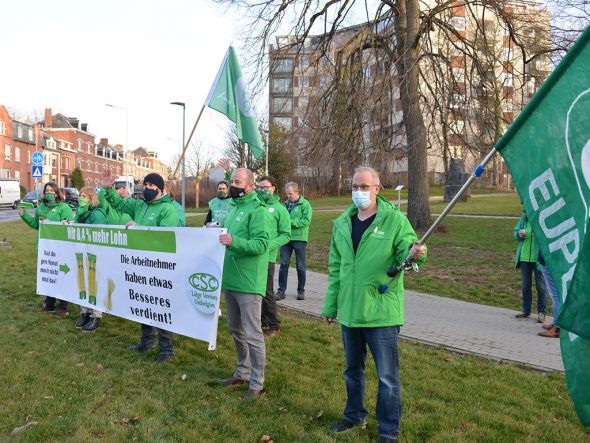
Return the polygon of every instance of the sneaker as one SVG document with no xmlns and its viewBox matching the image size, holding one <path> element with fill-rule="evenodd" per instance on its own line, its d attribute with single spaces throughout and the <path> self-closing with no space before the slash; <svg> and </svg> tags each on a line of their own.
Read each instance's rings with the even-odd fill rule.
<svg viewBox="0 0 590 443">
<path fill-rule="evenodd" d="M 546 317 L 545 313 L 538 313 L 537 318 L 537 323 L 544 323 Z"/>
<path fill-rule="evenodd" d="M 85 332 L 93 332 L 95 331 L 100 327 L 101 319 L 96 317 L 91 317 L 89 321 L 82 327 L 82 331 Z"/>
<path fill-rule="evenodd" d="M 515 315 L 514 318 L 528 318 L 530 317 L 530 313 L 526 313 L 522 312 L 520 313 Z"/>
<path fill-rule="evenodd" d="M 345 419 L 341 421 L 334 424 L 330 428 L 332 432 L 338 433 L 342 432 L 347 431 L 356 427 L 363 429 L 365 429 L 367 424 L 368 423 L 364 420 L 360 423 L 355 423 Z"/>
<path fill-rule="evenodd" d="M 44 303 L 40 311 L 50 313 L 55 312 L 55 306 L 52 306 L 45 304 Z"/>
<path fill-rule="evenodd" d="M 156 344 L 148 345 L 145 344 L 140 342 L 139 344 L 129 346 L 127 349 L 131 351 L 141 352 L 155 349 L 156 348 Z"/>
<path fill-rule="evenodd" d="M 278 290 L 275 295 L 275 300 L 277 301 L 282 300 L 286 298 L 285 292 L 281 290 Z"/>
<path fill-rule="evenodd" d="M 81 314 L 79 319 L 76 321 L 75 326 L 75 327 L 79 329 L 86 325 L 90 320 L 90 314 L 88 313 L 84 313 L 86 314 Z"/>
<path fill-rule="evenodd" d="M 55 315 L 60 317 L 64 317 L 68 315 L 68 312 L 66 308 L 57 308 L 55 311 Z"/>
<path fill-rule="evenodd" d="M 560 328 L 554 327 L 550 330 L 546 331 L 544 331 L 537 334 L 542 337 L 555 338 L 559 338 L 560 336 Z"/>
<path fill-rule="evenodd" d="M 155 361 L 155 363 L 159 364 L 163 364 L 168 362 L 174 356 L 173 352 L 172 354 L 159 354 Z"/>
<path fill-rule="evenodd" d="M 219 381 L 219 384 L 226 387 L 244 384 L 248 384 L 250 380 L 243 379 L 236 377 L 232 376 L 231 378 L 225 379 Z"/>
<path fill-rule="evenodd" d="M 304 291 L 298 291 L 297 296 L 297 300 L 303 300 L 305 299 L 305 295 Z"/>
<path fill-rule="evenodd" d="M 242 397 L 241 396 L 240 400 L 245 401 L 249 401 L 261 396 L 263 392 L 262 388 L 258 390 L 254 389 L 249 389 L 247 393 Z"/>
<path fill-rule="evenodd" d="M 279 337 L 280 335 L 280 329 L 274 329 L 272 330 L 268 330 L 264 332 L 265 339 L 266 338 L 272 338 Z"/>
</svg>

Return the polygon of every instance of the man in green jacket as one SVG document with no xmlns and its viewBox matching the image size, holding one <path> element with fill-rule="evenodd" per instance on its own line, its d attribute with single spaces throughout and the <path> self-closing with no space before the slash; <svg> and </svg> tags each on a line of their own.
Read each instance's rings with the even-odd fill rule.
<svg viewBox="0 0 590 443">
<path fill-rule="evenodd" d="M 273 177 L 266 175 L 259 178 L 257 188 L 258 196 L 266 205 L 270 218 L 269 234 L 270 234 L 268 261 L 268 274 L 266 288 L 266 295 L 262 301 L 262 309 L 261 320 L 264 333 L 266 337 L 278 337 L 280 334 L 280 322 L 277 312 L 273 285 L 276 257 L 277 259 L 278 248 L 289 242 L 291 235 L 291 225 L 289 213 L 276 194 L 276 183 Z"/>
<path fill-rule="evenodd" d="M 115 210 L 129 214 L 133 220 L 126 225 L 127 227 L 131 225 L 148 226 L 179 227 L 179 217 L 177 211 L 171 204 L 169 195 L 164 193 L 164 180 L 159 174 L 151 173 L 144 177 L 143 199 L 135 199 L 131 198 L 125 199 L 121 198 L 112 186 L 112 179 L 109 170 L 104 177 L 104 185 L 107 190 L 106 199 Z M 155 363 L 164 363 L 170 360 L 174 355 L 173 338 L 172 332 L 141 323 L 142 336 L 139 343 L 127 348 L 138 352 L 156 348 L 155 339 L 156 329 L 159 329 L 159 354 Z"/>
<path fill-rule="evenodd" d="M 401 405 L 398 363 L 397 342 L 399 331 L 404 321 L 404 298 L 403 273 L 394 280 L 383 295 L 378 290 L 387 279 L 386 269 L 402 263 L 409 254 L 419 265 L 426 260 L 426 248 L 416 242 L 416 235 L 406 217 L 395 207 L 378 195 L 380 188 L 379 174 L 371 167 L 358 167 L 352 179 L 352 199 L 354 204 L 335 220 L 332 235 L 329 260 L 328 289 L 321 314 L 331 324 L 337 318 L 341 324 L 346 366 L 344 376 L 348 397 L 343 420 L 331 426 L 334 432 L 342 432 L 353 428 L 366 426 L 367 411 L 364 406 L 366 345 L 370 348 L 375 364 L 379 380 L 376 413 L 378 424 L 379 442 L 395 442 L 398 436 L 401 413 Z"/>
<path fill-rule="evenodd" d="M 296 267 L 298 279 L 297 294 L 297 300 L 305 300 L 306 266 L 305 261 L 309 227 L 312 217 L 312 208 L 310 204 L 299 192 L 297 183 L 290 182 L 285 185 L 285 190 L 287 197 L 285 205 L 290 215 L 291 225 L 291 240 L 285 245 L 281 247 L 280 253 L 279 285 L 276 297 L 277 300 L 284 299 L 286 289 L 290 259 L 293 251 L 295 251 Z"/>
<path fill-rule="evenodd" d="M 237 366 L 232 377 L 219 381 L 224 387 L 242 384 L 249 384 L 249 390 L 242 400 L 250 400 L 259 396 L 262 392 L 264 381 L 264 371 L 266 360 L 264 338 L 260 322 L 262 297 L 263 299 L 267 280 L 269 233 L 268 212 L 254 190 L 254 177 L 252 171 L 240 167 L 232 174 L 230 194 L 233 200 L 232 207 L 225 221 L 226 233 L 220 234 L 220 243 L 226 246 L 222 283 L 225 296 L 228 329 L 233 337 L 237 352 Z"/>
</svg>

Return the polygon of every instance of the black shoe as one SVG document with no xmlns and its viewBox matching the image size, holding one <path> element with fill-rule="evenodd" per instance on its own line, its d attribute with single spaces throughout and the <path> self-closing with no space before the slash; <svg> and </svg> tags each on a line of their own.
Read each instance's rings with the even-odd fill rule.
<svg viewBox="0 0 590 443">
<path fill-rule="evenodd" d="M 263 395 L 263 391 L 262 389 L 258 390 L 253 389 L 249 389 L 247 393 L 242 397 L 241 396 L 240 400 L 245 401 L 250 401 Z"/>
<path fill-rule="evenodd" d="M 95 331 L 100 327 L 101 319 L 96 317 L 91 317 L 89 321 L 82 327 L 82 331 L 85 332 L 93 332 Z"/>
<path fill-rule="evenodd" d="M 276 301 L 285 299 L 286 297 L 285 292 L 280 290 L 275 294 L 275 299 Z"/>
<path fill-rule="evenodd" d="M 397 437 L 381 436 L 380 436 L 378 440 L 378 443 L 396 443 L 397 441 Z"/>
<path fill-rule="evenodd" d="M 305 299 L 305 295 L 304 291 L 298 291 L 297 296 L 297 300 L 303 300 Z"/>
<path fill-rule="evenodd" d="M 145 344 L 140 342 L 139 344 L 129 346 L 127 349 L 131 351 L 141 352 L 155 349 L 156 348 L 156 344 L 148 345 Z"/>
<path fill-rule="evenodd" d="M 42 312 L 52 313 L 55 312 L 55 306 L 44 304 L 41 309 L 41 313 Z"/>
<path fill-rule="evenodd" d="M 220 385 L 227 387 L 236 385 L 247 384 L 249 383 L 249 380 L 238 378 L 233 376 L 229 378 L 218 381 Z"/>
<path fill-rule="evenodd" d="M 338 433 L 346 431 L 352 429 L 356 427 L 363 429 L 365 429 L 368 422 L 364 421 L 360 423 L 354 423 L 348 420 L 345 419 L 341 421 L 334 424 L 330 428 L 332 432 Z"/>
<path fill-rule="evenodd" d="M 155 363 L 159 364 L 163 364 L 169 361 L 174 355 L 173 353 L 171 354 L 159 354 L 155 361 Z"/>
<path fill-rule="evenodd" d="M 79 319 L 76 321 L 75 326 L 75 327 L 79 329 L 86 325 L 90 320 L 90 314 L 88 313 L 84 313 L 86 314 L 81 314 Z"/>
<path fill-rule="evenodd" d="M 522 312 L 520 313 L 515 315 L 514 317 L 517 318 L 529 318 L 531 314 L 529 313 L 531 312 L 527 313 Z"/>
</svg>

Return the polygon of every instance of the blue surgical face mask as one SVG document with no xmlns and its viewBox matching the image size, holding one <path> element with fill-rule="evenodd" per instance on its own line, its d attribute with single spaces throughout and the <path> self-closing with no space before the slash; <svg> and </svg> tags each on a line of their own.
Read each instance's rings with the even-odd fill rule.
<svg viewBox="0 0 590 443">
<path fill-rule="evenodd" d="M 371 203 L 370 191 L 352 191 L 352 200 L 355 206 L 360 209 L 365 209 L 369 207 Z"/>
</svg>

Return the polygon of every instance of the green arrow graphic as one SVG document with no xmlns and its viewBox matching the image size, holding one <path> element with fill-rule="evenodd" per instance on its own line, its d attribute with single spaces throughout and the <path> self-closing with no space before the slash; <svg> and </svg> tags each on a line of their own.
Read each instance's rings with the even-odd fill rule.
<svg viewBox="0 0 590 443">
<path fill-rule="evenodd" d="M 67 274 L 70 270 L 70 268 L 66 265 L 68 264 L 63 264 L 59 266 L 60 271 L 61 271 L 65 274 Z"/>
</svg>

